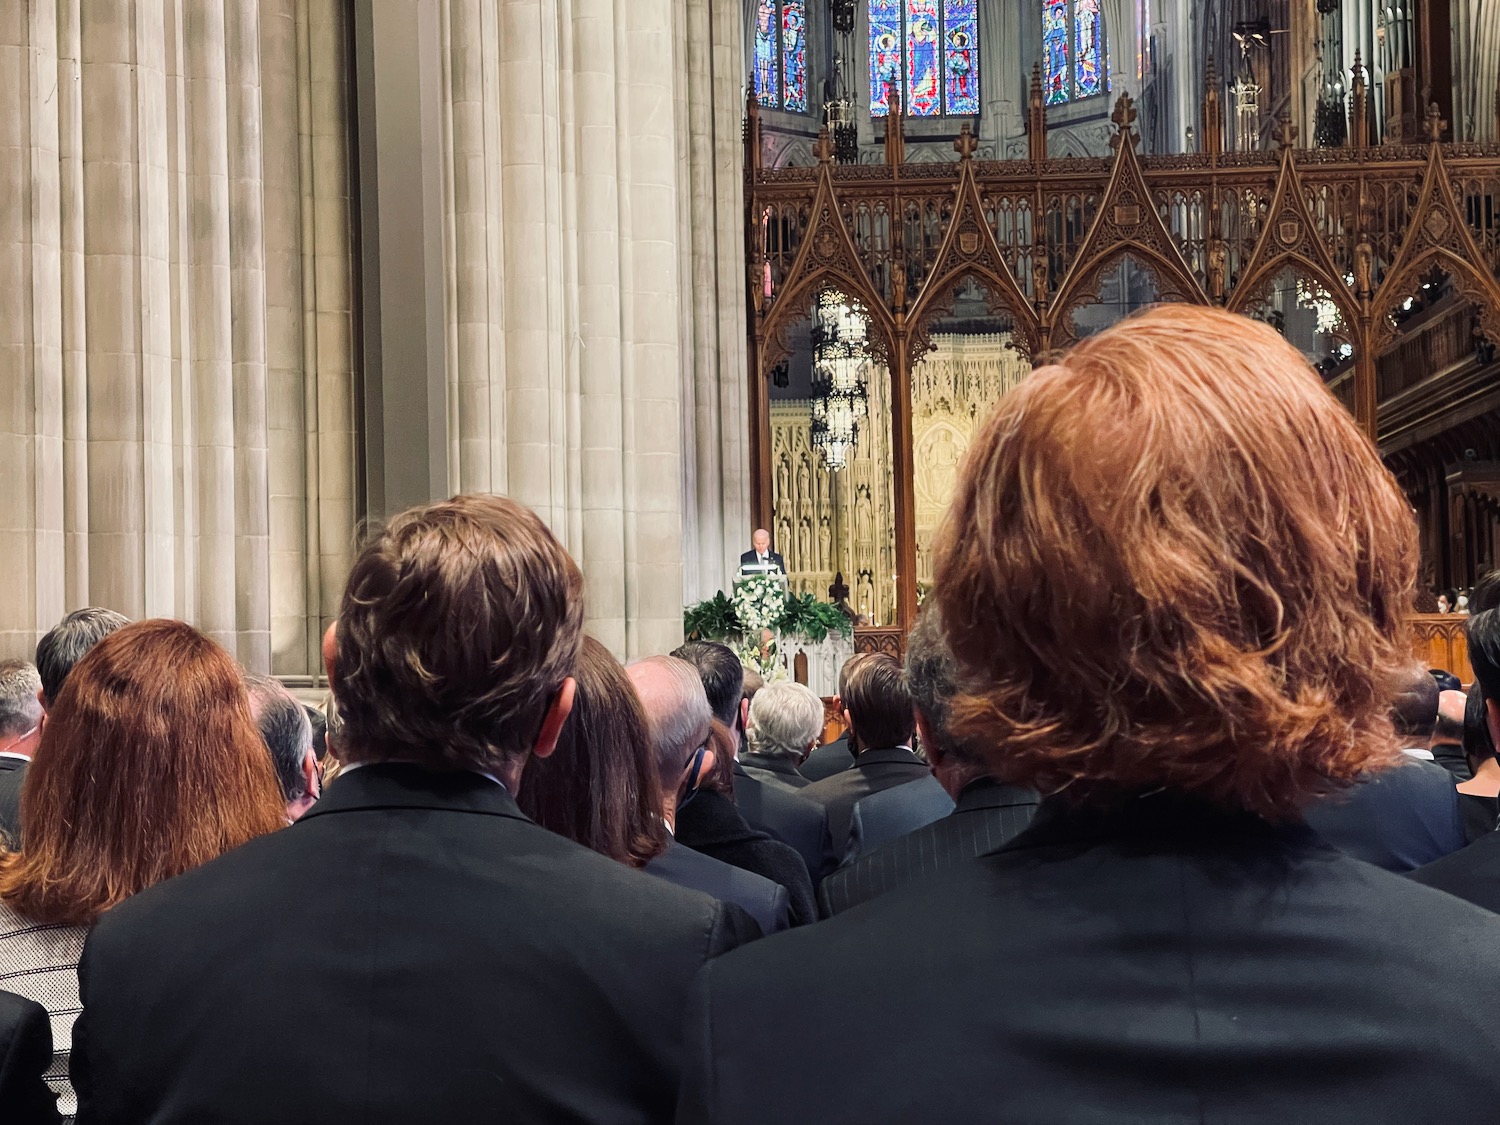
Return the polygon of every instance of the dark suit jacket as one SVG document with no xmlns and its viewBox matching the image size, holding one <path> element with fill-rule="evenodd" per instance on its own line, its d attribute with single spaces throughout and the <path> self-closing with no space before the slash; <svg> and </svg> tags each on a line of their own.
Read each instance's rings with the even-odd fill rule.
<svg viewBox="0 0 1500 1125">
<path fill-rule="evenodd" d="M 955 803 L 937 779 L 930 774 L 863 798 L 854 807 L 851 817 L 849 838 L 842 861 L 844 867 L 862 856 L 906 834 L 947 816 L 954 810 Z"/>
<path fill-rule="evenodd" d="M 872 794 L 930 774 L 929 767 L 908 749 L 897 747 L 867 750 L 860 754 L 852 768 L 813 784 L 801 791 L 800 796 L 820 804 L 827 809 L 831 836 L 836 854 L 842 857 L 846 851 L 853 808 L 858 801 Z"/>
<path fill-rule="evenodd" d="M 1361 781 L 1342 793 L 1333 794 L 1306 809 L 1306 821 L 1329 843 L 1356 857 L 1394 872 L 1407 872 L 1463 848 L 1468 841 L 1452 774 L 1437 764 L 1414 760 Z"/>
<path fill-rule="evenodd" d="M 791 925 L 810 924 L 818 919 L 813 887 L 805 862 L 792 847 L 749 825 L 729 798 L 711 790 L 700 790 L 691 800 L 678 809 L 675 830 L 677 841 L 698 852 L 742 870 L 759 875 L 784 889 L 788 895 Z"/>
<path fill-rule="evenodd" d="M 825 918 L 874 898 L 908 882 L 936 875 L 1002 846 L 1028 826 L 1040 800 L 1034 792 L 983 778 L 965 787 L 952 813 L 889 841 L 840 869 L 823 882 L 819 892 L 820 911 Z M 855 807 L 856 818 L 865 806 L 922 784 L 914 782 L 865 799 Z"/>
<path fill-rule="evenodd" d="M 768 833 L 793 847 L 803 859 L 815 888 L 837 864 L 829 831 L 826 811 L 822 806 L 802 799 L 791 791 L 748 773 L 736 764 L 734 781 L 737 807 L 747 823 Z"/>
<path fill-rule="evenodd" d="M 0 991 L 0 1120 L 7 1125 L 54 1125 L 61 1120 L 57 1107 L 57 1096 L 42 1078 L 52 1062 L 53 1043 L 48 1012 L 40 1004 L 9 992 Z"/>
<path fill-rule="evenodd" d="M 80 1099 L 79 1125 L 99 1122 L 411 1125 L 482 1120 L 656 1122 L 668 1115 L 680 1077 L 684 1004 L 691 975 L 709 958 L 740 941 L 738 912 L 597 855 L 528 821 L 505 790 L 481 776 L 386 763 L 345 773 L 299 822 L 137 895 L 104 915 L 87 941 L 79 971 L 83 1008 L 73 1035 L 72 1077 Z"/>
<path fill-rule="evenodd" d="M 1438 889 L 1490 911 L 1500 914 L 1500 832 L 1493 832 L 1460 850 L 1412 872 L 1409 877 L 1419 883 Z"/>
<path fill-rule="evenodd" d="M 711 963 L 700 976 L 689 1033 L 692 1050 L 678 1125 L 745 1125 L 789 1121 L 837 1125 L 1000 1122 L 1134 1123 L 1446 1123 L 1492 1121 L 1500 1100 L 1500 966 L 1487 954 L 1500 940 L 1500 919 L 1330 849 L 1300 823 L 1282 827 L 1160 794 L 1109 812 L 1042 807 L 1031 828 L 999 851 L 933 879 L 914 882 L 825 922 L 759 942 Z M 786 1031 L 790 1011 L 803 1052 L 794 1067 L 766 1066 L 765 1044 Z"/>
<path fill-rule="evenodd" d="M 0 834 L 12 849 L 18 849 L 20 845 L 20 802 L 21 788 L 29 765 L 28 761 L 15 757 L 0 756 Z"/>
<path fill-rule="evenodd" d="M 740 567 L 759 565 L 757 553 L 752 549 L 743 553 L 740 558 Z M 774 551 L 767 551 L 769 564 L 779 567 L 783 573 L 786 573 L 786 567 L 782 555 Z"/>
<path fill-rule="evenodd" d="M 810 782 L 816 782 L 848 770 L 853 766 L 855 759 L 846 736 L 814 749 L 798 768 L 803 777 Z"/>
<path fill-rule="evenodd" d="M 743 910 L 756 924 L 763 935 L 783 930 L 792 925 L 789 898 L 785 889 L 769 879 L 706 855 L 673 838 L 663 853 L 646 864 L 643 871 L 677 886 L 706 894 L 720 902 Z"/>
<path fill-rule="evenodd" d="M 739 762 L 742 767 L 765 780 L 795 790 L 799 790 L 812 783 L 799 770 L 798 766 L 789 758 L 779 755 L 763 755 L 752 752 L 746 752 L 739 755 Z"/>
</svg>

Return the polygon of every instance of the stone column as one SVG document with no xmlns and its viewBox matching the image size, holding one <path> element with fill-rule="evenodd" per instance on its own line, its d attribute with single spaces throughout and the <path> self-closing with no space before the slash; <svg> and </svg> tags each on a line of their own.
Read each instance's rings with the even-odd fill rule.
<svg viewBox="0 0 1500 1125">
<path fill-rule="evenodd" d="M 302 224 L 296 211 L 267 211 L 266 153 L 296 146 L 300 116 L 265 116 L 262 68 L 274 78 L 297 75 L 297 37 L 279 34 L 277 19 L 331 0 L 34 0 L 0 12 L 0 144 L 4 145 L 5 206 L 0 207 L 0 271 L 20 313 L 0 330 L 0 473 L 9 485 L 0 506 L 0 546 L 24 578 L 0 593 L 0 650 L 25 654 L 66 609 L 93 602 L 140 616 L 180 616 L 207 630 L 249 666 L 264 670 L 272 663 L 273 582 L 269 557 L 279 548 L 306 562 L 306 542 L 282 543 L 270 525 L 268 370 L 268 251 Z M 299 639 L 276 657 L 281 671 L 306 672 L 311 648 Z M 287 373 L 292 382 L 317 379 L 317 365 L 305 358 Z M 276 456 L 298 462 L 305 440 L 278 446 Z M 333 252 L 349 260 L 351 241 L 345 229 Z M 305 571 L 287 578 L 293 588 L 305 587 Z"/>
</svg>

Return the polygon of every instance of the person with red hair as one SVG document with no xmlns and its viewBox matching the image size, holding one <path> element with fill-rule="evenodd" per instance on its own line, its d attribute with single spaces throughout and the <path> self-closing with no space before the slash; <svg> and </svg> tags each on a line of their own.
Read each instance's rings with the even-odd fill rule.
<svg viewBox="0 0 1500 1125">
<path fill-rule="evenodd" d="M 167 619 L 126 624 L 97 642 L 70 672 L 60 693 L 49 706 L 38 752 L 28 772 L 21 799 L 22 849 L 0 853 L 0 987 L 44 1004 L 53 1018 L 54 1061 L 47 1075 L 65 1116 L 76 1110 L 68 1074 L 72 1024 L 80 1003 L 76 970 L 89 929 L 100 916 L 129 897 L 287 824 L 276 776 L 253 719 L 238 666 L 223 648 L 187 624 Z"/>
<path fill-rule="evenodd" d="M 1486 954 L 1500 943 L 1500 918 L 1333 850 L 1301 819 L 1308 802 L 1403 761 L 1389 712 L 1410 657 L 1418 539 L 1410 508 L 1370 442 L 1297 351 L 1267 325 L 1213 309 L 1167 305 L 1089 338 L 1006 396 L 976 434 L 936 547 L 935 595 L 958 671 L 948 727 L 1000 782 L 1035 789 L 1045 797 L 1030 828 L 997 851 L 805 929 L 730 953 L 702 972 L 693 1024 L 700 1032 L 677 1122 L 738 1125 L 780 1120 L 856 1123 L 1011 1121 L 1484 1121 L 1500 1101 L 1500 970 Z M 765 1067 L 761 1045 L 786 1028 L 790 1010 L 800 1041 L 821 1045 L 790 1068 Z"/>
</svg>

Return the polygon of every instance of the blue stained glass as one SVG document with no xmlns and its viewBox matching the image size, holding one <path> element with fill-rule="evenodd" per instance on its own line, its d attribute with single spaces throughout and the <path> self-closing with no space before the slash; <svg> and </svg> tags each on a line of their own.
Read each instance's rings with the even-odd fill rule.
<svg viewBox="0 0 1500 1125">
<path fill-rule="evenodd" d="M 977 27 L 976 0 L 953 0 L 946 6 L 944 27 L 945 31 L 946 111 L 951 114 L 971 114 L 979 112 L 978 34 Z"/>
<path fill-rule="evenodd" d="M 1076 34 L 1076 96 L 1081 99 L 1090 97 L 1100 93 L 1102 88 L 1101 63 L 1101 29 L 1099 0 L 1076 0 L 1074 14 Z"/>
<path fill-rule="evenodd" d="M 1070 96 L 1069 52 L 1067 10 L 1067 0 L 1044 0 L 1043 16 L 1044 84 L 1046 104 L 1059 104 L 1067 102 Z"/>
<path fill-rule="evenodd" d="M 780 108 L 776 0 L 759 0 L 754 31 L 754 81 L 757 98 L 760 105 L 772 108 Z"/>
<path fill-rule="evenodd" d="M 782 39 L 784 106 L 788 111 L 805 112 L 807 108 L 806 55 L 806 31 L 804 7 L 804 0 L 783 0 L 782 21 Z"/>
<path fill-rule="evenodd" d="M 870 102 L 872 116 L 883 116 L 888 112 L 887 81 L 899 84 L 902 76 L 902 37 L 900 0 L 869 0 L 870 58 Z"/>
<path fill-rule="evenodd" d="M 907 78 L 905 102 L 908 114 L 916 116 L 931 116 L 942 113 L 941 53 L 940 44 L 941 26 L 937 0 L 907 0 Z"/>
</svg>

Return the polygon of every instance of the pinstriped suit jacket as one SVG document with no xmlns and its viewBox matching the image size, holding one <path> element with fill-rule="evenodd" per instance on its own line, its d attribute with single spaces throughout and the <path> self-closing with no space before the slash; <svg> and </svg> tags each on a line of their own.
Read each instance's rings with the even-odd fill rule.
<svg viewBox="0 0 1500 1125">
<path fill-rule="evenodd" d="M 952 814 L 889 842 L 830 875 L 819 888 L 820 915 L 826 918 L 872 899 L 904 883 L 932 875 L 999 848 L 1027 827 L 1040 800 L 1034 792 L 983 778 L 965 787 Z"/>
</svg>

